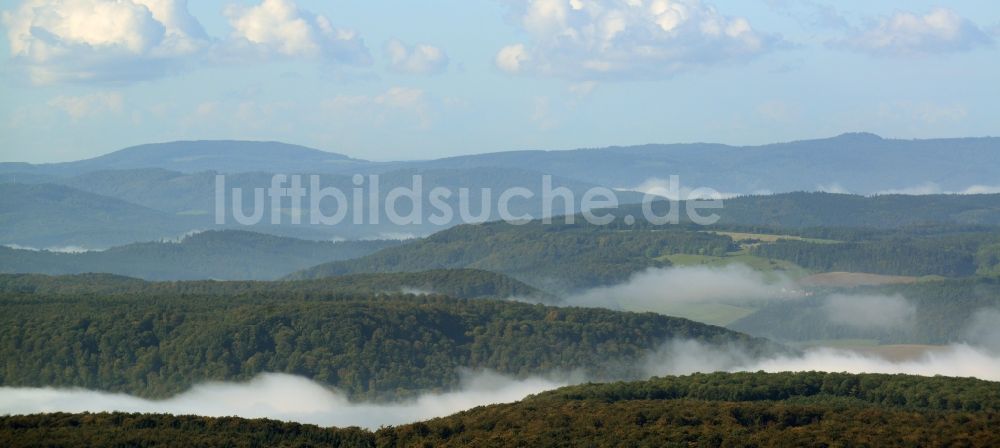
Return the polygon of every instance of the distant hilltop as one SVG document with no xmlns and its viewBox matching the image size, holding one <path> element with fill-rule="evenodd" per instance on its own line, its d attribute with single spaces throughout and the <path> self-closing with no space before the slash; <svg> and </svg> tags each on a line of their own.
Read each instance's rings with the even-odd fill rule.
<svg viewBox="0 0 1000 448">
<path fill-rule="evenodd" d="M 651 181 L 677 175 L 687 188 L 709 187 L 724 193 L 739 194 L 802 191 L 824 191 L 868 194 L 883 192 L 987 192 L 1000 183 L 1000 137 L 913 140 L 886 139 L 872 133 L 846 133 L 836 137 L 752 146 L 734 146 L 708 143 L 658 144 L 553 151 L 529 150 L 486 153 L 417 161 L 375 162 L 286 143 L 225 140 L 213 141 L 182 141 L 134 146 L 91 159 L 53 164 L 0 163 L 0 174 L 25 182 L 44 181 L 48 177 L 63 178 L 107 170 L 161 169 L 181 173 L 215 172 L 224 173 L 258 173 L 361 174 L 437 170 L 463 170 L 475 168 L 507 168 L 547 174 L 615 188 L 633 189 Z"/>
</svg>

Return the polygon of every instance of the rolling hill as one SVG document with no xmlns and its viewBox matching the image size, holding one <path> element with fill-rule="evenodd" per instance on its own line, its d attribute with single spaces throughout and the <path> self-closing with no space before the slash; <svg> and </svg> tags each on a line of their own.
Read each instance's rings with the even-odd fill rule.
<svg viewBox="0 0 1000 448">
<path fill-rule="evenodd" d="M 545 298 L 545 293 L 501 274 L 473 269 L 456 269 L 401 273 L 359 274 L 311 280 L 289 281 L 175 281 L 153 282 L 112 274 L 85 274 L 53 276 L 41 274 L 0 274 L 0 293 L 19 293 L 50 296 L 95 295 L 107 297 L 127 297 L 133 295 L 157 295 L 166 294 L 187 295 L 198 294 L 225 297 L 236 297 L 247 292 L 286 294 L 290 292 L 313 295 L 351 294 L 360 295 L 393 295 L 402 293 L 419 295 L 436 294 L 462 299 L 505 299 L 513 297 L 532 298 Z"/>
<path fill-rule="evenodd" d="M 0 244 L 13 244 L 43 248 L 54 246 L 79 246 L 85 248 L 102 248 L 134 241 L 148 241 L 177 236 L 200 227 L 196 221 L 113 198 L 85 192 L 64 186 L 49 184 L 8 184 L 0 184 Z"/>
<path fill-rule="evenodd" d="M 666 266 L 670 263 L 658 259 L 664 252 L 687 253 L 726 253 L 732 241 L 727 237 L 678 229 L 668 230 L 640 230 L 625 232 L 583 224 L 569 225 L 548 225 L 537 222 L 521 225 L 493 222 L 482 224 L 457 226 L 430 236 L 354 260 L 322 264 L 290 275 L 289 279 L 318 278 L 365 272 L 403 272 L 430 269 L 475 268 L 504 273 L 541 289 L 557 293 L 622 282 L 635 273 L 650 267 Z"/>
<path fill-rule="evenodd" d="M 461 156 L 424 162 L 424 166 L 463 168 L 478 166 L 519 167 L 529 166 L 538 171 L 615 187 L 634 187 L 651 178 L 665 179 L 672 174 L 680 176 L 682 185 L 690 188 L 710 187 L 720 191 L 746 194 L 762 190 L 775 192 L 814 191 L 822 186 L 843 188 L 854 193 L 870 194 L 885 190 L 912 187 L 930 182 L 950 191 L 961 191 L 973 185 L 997 186 L 996 174 L 1000 169 L 1000 162 L 995 155 L 1000 145 L 1000 138 L 975 138 L 912 140 L 884 139 L 874 134 L 852 133 L 831 138 L 752 146 L 732 146 L 716 144 L 664 144 L 555 151 L 517 151 Z"/>
<path fill-rule="evenodd" d="M 349 168 L 356 164 L 367 164 L 367 162 L 353 159 L 346 156 L 297 145 L 275 142 L 238 141 L 232 140 L 213 140 L 209 141 L 181 141 L 146 144 L 126 148 L 93 158 L 78 161 L 35 165 L 16 163 L 0 164 L 0 172 L 22 172 L 66 177 L 97 171 L 157 168 L 188 173 L 207 171 L 216 171 L 228 173 L 265 171 L 272 172 L 326 172 Z"/>
<path fill-rule="evenodd" d="M 212 170 L 223 172 L 333 173 L 350 174 L 383 173 L 404 169 L 436 169 L 505 168 L 524 169 L 611 187 L 632 188 L 650 179 L 679 175 L 685 188 L 710 187 L 723 192 L 746 194 L 764 190 L 773 192 L 812 191 L 823 188 L 866 194 L 928 185 L 946 191 L 964 191 L 976 185 L 996 192 L 1000 161 L 995 155 L 1000 145 L 1000 138 L 970 138 L 911 140 L 885 139 L 873 134 L 853 133 L 830 138 L 751 146 L 733 146 L 717 144 L 663 144 L 554 151 L 512 151 L 469 155 L 421 161 L 371 162 L 295 145 L 273 142 L 219 141 L 183 141 L 135 146 L 92 159 L 54 164 L 34 165 L 19 163 L 0 163 L 0 174 L 16 173 L 65 177 L 103 170 L 158 168 L 188 173 Z"/>
<path fill-rule="evenodd" d="M 11 273 L 72 274 L 100 272 L 153 280 L 220 279 L 236 280 L 241 279 L 275 279 L 297 270 L 320 263 L 363 256 L 399 243 L 396 241 L 354 241 L 332 242 L 309 241 L 236 230 L 207 231 L 187 236 L 176 242 L 160 242 L 134 243 L 105 250 L 76 253 L 61 253 L 0 247 L 0 272 Z"/>
<path fill-rule="evenodd" d="M 262 372 L 293 373 L 341 390 L 353 398 L 400 398 L 458 386 L 461 369 L 490 370 L 517 377 L 578 370 L 592 378 L 636 378 L 642 374 L 642 359 L 670 339 L 687 339 L 743 349 L 750 355 L 760 355 L 779 348 L 771 343 L 718 327 L 650 313 L 630 313 L 596 309 L 549 307 L 509 301 L 456 299 L 439 295 L 378 294 L 314 290 L 311 285 L 278 287 L 236 283 L 221 286 L 234 289 L 227 293 L 213 293 L 214 285 L 201 292 L 178 293 L 153 284 L 144 292 L 124 295 L 80 293 L 53 294 L 20 290 L 0 293 L 0 359 L 18 359 L 0 368 L 0 386 L 81 387 L 152 397 L 166 397 L 203 382 L 247 380 Z"/>
</svg>

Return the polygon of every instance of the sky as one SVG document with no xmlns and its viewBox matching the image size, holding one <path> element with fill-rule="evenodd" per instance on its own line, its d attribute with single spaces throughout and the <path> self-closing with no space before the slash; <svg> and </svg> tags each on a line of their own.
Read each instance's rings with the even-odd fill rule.
<svg viewBox="0 0 1000 448">
<path fill-rule="evenodd" d="M 860 130 L 898 139 L 1000 135 L 1000 2 L 976 0 L 931 1 L 917 0 L 481 0 L 240 0 L 5 0 L 0 3 L 0 160 L 37 163 L 79 160 L 141 143 L 202 139 L 274 140 L 304 145 L 370 160 L 405 160 L 518 149 L 565 149 L 651 143 L 716 142 L 741 145 L 826 137 Z"/>
</svg>

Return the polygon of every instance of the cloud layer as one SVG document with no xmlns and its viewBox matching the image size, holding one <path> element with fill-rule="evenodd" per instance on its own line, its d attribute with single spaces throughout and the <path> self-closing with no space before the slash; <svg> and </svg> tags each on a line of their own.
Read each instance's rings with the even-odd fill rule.
<svg viewBox="0 0 1000 448">
<path fill-rule="evenodd" d="M 388 68 L 392 71 L 399 73 L 418 74 L 434 74 L 443 72 L 447 68 L 449 61 L 448 56 L 440 48 L 425 44 L 420 44 L 409 46 L 397 39 L 392 39 L 385 43 L 384 51 L 388 62 Z"/>
<path fill-rule="evenodd" d="M 208 36 L 196 18 L 189 13 L 186 0 L 25 0 L 17 8 L 3 12 L 2 21 L 7 30 L 12 62 L 23 69 L 29 80 L 36 84 L 75 82 L 121 83 L 153 78 L 184 70 L 194 64 L 210 62 L 219 63 L 233 59 L 285 57 L 290 58 L 310 58 L 342 64 L 368 65 L 372 60 L 361 36 L 352 30 L 335 27 L 328 18 L 297 8 L 293 0 L 265 0 L 254 6 L 244 7 L 231 5 L 224 11 L 234 31 L 228 39 L 214 39 Z"/>
<path fill-rule="evenodd" d="M 208 39 L 200 25 L 187 11 L 186 0 L 132 0 L 118 1 L 96 0 L 28 0 L 12 11 L 4 12 L 2 19 L 7 31 L 11 56 L 14 62 L 23 66 L 32 81 L 41 84 L 68 81 L 126 81 L 158 76 L 177 66 L 182 59 L 198 53 L 208 45 Z"/>
<path fill-rule="evenodd" d="M 322 58 L 333 62 L 365 65 L 371 62 L 370 54 L 359 34 L 353 30 L 335 27 L 328 18 L 299 9 L 292 0 L 264 0 L 261 4 L 251 7 L 244 7 L 233 5 L 226 8 L 225 13 L 234 31 L 232 36 L 238 48 L 254 52 L 265 57 L 279 56 L 314 58 Z"/>
<path fill-rule="evenodd" d="M 962 195 L 985 194 L 996 194 L 1000 193 L 1000 185 L 972 185 L 962 190 L 954 191 L 946 189 L 934 182 L 927 182 L 922 184 L 913 186 L 900 188 L 883 190 L 875 193 L 881 195 L 929 195 L 952 194 Z"/>
<path fill-rule="evenodd" d="M 199 385 L 180 395 L 161 401 L 147 400 L 127 395 L 75 389 L 0 387 L 0 414 L 26 414 L 48 412 L 107 412 L 111 411 L 266 418 L 328 426 L 357 426 L 373 429 L 448 415 L 477 406 L 520 400 L 528 395 L 586 381 L 586 378 L 564 377 L 560 380 L 537 377 L 520 380 L 493 373 L 483 372 L 475 374 L 467 374 L 460 388 L 451 392 L 423 395 L 414 400 L 388 403 L 350 402 L 341 394 L 305 378 L 283 374 L 263 374 L 246 383 L 208 383 Z M 928 376 L 939 375 L 977 378 L 994 381 L 1000 380 L 1000 359 L 986 351 L 967 345 L 952 345 L 903 362 L 892 362 L 880 357 L 843 350 L 815 349 L 800 355 L 783 355 L 754 359 L 735 347 L 721 347 L 693 341 L 668 341 L 643 361 L 644 372 L 651 376 L 690 374 L 696 372 L 735 371 L 819 371 L 865 373 L 902 373 Z"/>
<path fill-rule="evenodd" d="M 964 344 L 955 344 L 928 351 L 914 358 L 895 362 L 877 355 L 842 349 L 824 348 L 810 349 L 799 355 L 779 355 L 753 359 L 734 347 L 721 347 L 709 345 L 696 341 L 669 341 L 644 361 L 645 372 L 649 375 L 680 375 L 698 372 L 731 371 L 760 371 L 773 372 L 808 371 L 903 374 L 927 376 L 940 375 L 958 377 L 972 377 L 992 381 L 1000 381 L 1000 358 L 983 348 Z"/>
<path fill-rule="evenodd" d="M 900 295 L 887 296 L 883 295 L 856 295 L 834 294 L 826 298 L 822 308 L 828 319 L 831 323 L 862 329 L 868 329 L 872 328 L 881 329 L 906 328 L 911 326 L 916 316 L 916 307 Z"/>
<path fill-rule="evenodd" d="M 648 311 L 670 314 L 671 307 L 679 304 L 698 303 L 714 303 L 737 304 L 798 297 L 799 293 L 790 281 L 781 277 L 769 279 L 767 275 L 739 263 L 722 267 L 682 267 L 659 269 L 650 269 L 636 274 L 626 282 L 618 285 L 591 289 L 565 299 L 563 304 L 570 306 L 584 306 L 643 312 Z"/>
<path fill-rule="evenodd" d="M 991 44 L 993 39 L 977 25 L 952 10 L 945 8 L 936 8 L 925 14 L 917 14 L 910 12 L 899 12 L 880 20 L 853 36 L 835 43 L 846 48 L 879 56 L 906 56 L 960 52 Z"/>
<path fill-rule="evenodd" d="M 112 411 L 214 416 L 238 416 L 246 418 L 267 418 L 326 426 L 357 426 L 374 429 L 384 425 L 396 425 L 444 416 L 476 406 L 520 400 L 528 395 L 563 386 L 568 383 L 540 378 L 517 380 L 493 373 L 468 374 L 459 389 L 451 392 L 423 395 L 412 401 L 389 403 L 351 403 L 342 394 L 305 378 L 284 374 L 263 374 L 246 383 L 204 383 L 172 398 L 159 401 L 143 399 L 124 394 L 115 394 L 77 389 L 31 388 L 0 388 L 0 414 L 24 414 L 48 412 L 108 412 Z"/>
<path fill-rule="evenodd" d="M 755 31 L 746 18 L 724 16 L 713 7 L 696 0 L 528 0 L 509 2 L 519 25 L 531 38 L 531 43 L 515 43 L 500 49 L 495 58 L 496 66 L 507 73 L 524 73 L 586 79 L 659 78 L 698 67 L 748 59 L 766 52 L 773 48 L 780 39 Z"/>
</svg>

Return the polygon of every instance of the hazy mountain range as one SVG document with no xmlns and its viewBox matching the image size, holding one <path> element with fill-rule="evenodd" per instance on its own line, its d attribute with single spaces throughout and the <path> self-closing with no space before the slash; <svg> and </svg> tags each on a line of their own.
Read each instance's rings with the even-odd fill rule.
<svg viewBox="0 0 1000 448">
<path fill-rule="evenodd" d="M 675 173 L 689 187 L 705 186 L 732 193 L 807 191 L 833 187 L 860 194 L 907 188 L 933 183 L 946 191 L 962 191 L 972 186 L 994 186 L 1000 184 L 995 174 L 1000 168 L 1000 138 L 968 138 L 913 140 L 884 139 L 874 134 L 854 133 L 831 138 L 752 146 L 734 146 L 704 143 L 682 144 L 663 144 L 554 151 L 533 150 L 476 154 L 422 161 L 374 162 L 290 144 L 274 142 L 212 141 L 183 141 L 135 146 L 81 161 L 35 165 L 20 163 L 0 163 L 0 173 L 10 176 L 17 174 L 26 179 L 74 176 L 94 171 L 157 168 L 186 173 L 213 171 L 228 173 L 258 172 L 279 173 L 331 173 L 350 174 L 383 173 L 409 168 L 426 170 L 489 167 L 517 168 L 614 187 L 636 187 L 651 178 L 665 178 Z"/>
<path fill-rule="evenodd" d="M 269 188 L 273 174 L 319 174 L 322 184 L 351 192 L 355 174 L 378 175 L 383 193 L 397 186 L 410 187 L 414 175 L 422 175 L 424 194 L 438 186 L 454 192 L 467 187 L 473 209 L 488 198 L 493 210 L 480 220 L 497 220 L 496 200 L 501 191 L 514 187 L 526 187 L 539 198 L 543 173 L 553 175 L 553 187 L 568 187 L 578 199 L 589 189 L 597 186 L 643 190 L 663 186 L 670 175 L 680 175 L 681 192 L 705 185 L 727 194 L 772 193 L 818 190 L 861 193 L 909 192 L 930 193 L 953 192 L 983 193 L 1000 191 L 999 138 L 919 140 L 891 140 L 868 134 L 847 134 L 832 138 L 748 147 L 707 144 L 651 145 L 558 151 L 514 151 L 417 161 L 373 162 L 295 145 L 274 142 L 190 141 L 140 145 L 82 161 L 46 164 L 0 163 L 0 243 L 43 248 L 98 248 L 177 237 L 193 231 L 232 228 L 233 221 L 218 226 L 215 217 L 216 174 L 226 173 L 226 189 Z M 381 216 L 378 224 L 308 225 L 308 210 L 282 209 L 284 219 L 300 213 L 305 225 L 263 223 L 239 228 L 278 235 L 319 240 L 404 238 L 427 235 L 462 222 L 457 214 L 445 223 L 428 223 L 432 210 L 424 209 L 421 224 L 393 225 Z M 997 210 L 975 209 L 948 221 L 977 224 L 993 221 Z M 542 216 L 540 201 L 511 202 L 512 215 Z M 758 223 L 789 224 L 767 216 L 779 199 L 773 199 L 769 208 L 740 212 L 748 217 L 756 213 Z M 619 190 L 620 203 L 638 203 L 642 194 Z M 457 194 L 445 201 L 456 210 Z M 815 225 L 830 223 L 813 215 Z M 252 210 L 251 201 L 244 201 L 243 211 Z M 493 197 L 484 197 L 483 189 L 492 189 Z"/>
</svg>

